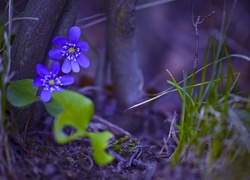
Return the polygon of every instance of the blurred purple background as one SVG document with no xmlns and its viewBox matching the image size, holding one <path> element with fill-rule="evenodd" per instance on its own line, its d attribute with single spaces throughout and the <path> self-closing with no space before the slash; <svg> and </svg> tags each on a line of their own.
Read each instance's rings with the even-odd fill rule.
<svg viewBox="0 0 250 180">
<path fill-rule="evenodd" d="M 166 82 L 169 77 L 165 69 L 169 69 L 178 80 L 182 79 L 183 70 L 187 70 L 191 72 L 193 68 L 194 58 L 195 38 L 194 29 L 192 25 L 191 14 L 191 2 L 177 0 L 172 2 L 159 5 L 139 10 L 136 12 L 137 24 L 136 28 L 137 44 L 137 58 L 144 77 L 144 87 L 153 87 L 159 90 L 163 90 L 170 86 Z M 202 68 L 204 54 L 209 36 L 215 35 L 218 40 L 223 16 L 224 1 L 208 0 L 203 1 L 194 1 L 194 13 L 195 17 L 199 16 L 204 17 L 213 11 L 215 11 L 214 15 L 199 26 L 199 55 L 198 68 Z M 250 21 L 249 1 L 246 0 L 238 2 L 236 8 L 227 36 L 226 41 L 230 54 L 234 53 L 247 55 L 250 56 L 250 29 L 248 25 Z M 96 14 L 106 13 L 106 2 L 98 0 L 86 0 L 81 2 L 80 12 L 78 18 L 79 20 L 86 17 L 92 16 Z M 99 52 L 102 46 L 105 26 L 105 21 L 83 29 L 84 35 Z M 242 89 L 250 87 L 247 82 L 249 78 L 250 62 L 240 59 L 233 59 L 234 67 L 236 71 L 241 71 L 241 76 L 239 84 Z M 226 4 L 226 15 L 228 18 L 233 1 L 228 0 Z M 92 65 L 98 62 L 95 55 L 91 54 L 88 56 L 92 57 Z M 89 20 L 85 24 L 81 22 L 77 24 L 82 27 L 93 20 Z M 153 1 L 139 1 L 139 5 Z M 95 19 L 100 19 L 104 16 Z"/>
<path fill-rule="evenodd" d="M 138 62 L 143 74 L 144 80 L 144 89 L 154 89 L 156 93 L 171 87 L 166 81 L 171 79 L 165 69 L 170 71 L 179 82 L 183 77 L 183 71 L 186 70 L 191 74 L 193 70 L 195 45 L 195 31 L 192 25 L 191 10 L 191 1 L 183 1 L 177 0 L 172 2 L 159 5 L 136 11 L 137 24 L 136 28 L 137 48 L 136 52 Z M 194 15 L 196 19 L 199 15 L 203 18 L 213 11 L 215 11 L 212 17 L 203 22 L 199 27 L 199 59 L 197 69 L 203 67 L 203 59 L 209 37 L 214 34 L 218 41 L 222 22 L 224 5 L 226 8 L 225 15 L 228 19 L 234 0 L 225 1 L 210 0 L 194 1 Z M 250 2 L 246 0 L 238 2 L 228 31 L 226 41 L 228 48 L 230 54 L 242 54 L 250 56 L 250 28 L 248 24 L 250 21 Z M 233 58 L 232 63 L 235 71 L 241 71 L 239 82 L 239 89 L 245 93 L 249 93 L 250 83 L 250 62 L 242 59 Z M 79 19 L 101 13 L 106 13 L 106 1 L 92 0 L 81 1 L 81 9 L 79 13 Z M 106 23 L 104 22 L 83 29 L 84 34 L 93 45 L 100 53 L 102 47 L 104 31 Z M 167 109 L 171 112 L 181 109 L 181 102 L 177 93 L 172 93 L 171 95 L 167 95 L 159 99 L 155 105 L 163 111 Z M 89 54 L 92 59 L 92 68 L 87 71 L 94 76 L 95 65 L 98 61 L 93 54 Z M 141 0 L 138 5 L 144 4 L 151 1 Z M 80 27 L 84 27 L 85 23 L 79 23 Z"/>
<path fill-rule="evenodd" d="M 195 38 L 195 34 L 191 18 L 191 1 L 185 1 L 178 0 L 139 10 L 136 13 L 137 24 L 136 29 L 137 47 L 136 52 L 138 63 L 143 75 L 145 89 L 153 88 L 157 93 L 171 86 L 165 82 L 170 78 L 166 71 L 167 68 L 178 81 L 182 79 L 183 71 L 186 70 L 191 73 L 193 69 L 194 60 Z M 85 26 L 95 21 L 105 19 L 107 2 L 99 0 L 82 0 L 78 17 L 77 25 L 82 28 L 83 35 L 96 51 L 89 51 L 87 54 L 91 60 L 91 67 L 81 72 L 78 81 L 80 82 L 82 78 L 87 76 L 94 79 L 97 64 L 102 51 L 105 33 L 106 20 L 88 27 Z M 223 16 L 224 1 L 212 0 L 198 0 L 194 2 L 194 14 L 196 19 L 199 16 L 204 17 L 213 11 L 216 11 L 213 15 L 199 26 L 199 59 L 197 69 L 201 68 L 203 64 L 203 59 L 208 39 L 211 35 L 215 35 L 218 40 Z M 247 0 L 242 0 L 237 3 L 234 15 L 230 26 L 228 32 L 226 40 L 230 55 L 235 53 L 250 56 L 250 29 L 249 25 L 250 19 L 250 2 Z M 250 85 L 250 63 L 242 59 L 234 58 L 233 63 L 234 69 L 241 72 L 239 83 L 240 90 L 245 91 L 249 91 Z M 21 14 L 24 9 L 27 2 L 26 0 L 14 0 L 15 15 Z M 228 17 L 234 0 L 228 0 L 226 4 L 226 16 Z M 168 96 L 161 101 L 170 101 L 178 103 L 174 96 Z M 84 18 L 100 14 L 102 14 L 98 17 L 87 21 L 80 21 Z M 147 0 L 139 0 L 138 5 L 139 6 L 148 2 L 154 2 Z M 3 9 L 6 3 L 1 0 L 1 13 Z M 111 84 L 110 77 L 107 77 L 107 83 Z M 18 23 L 14 23 L 16 28 Z"/>
</svg>

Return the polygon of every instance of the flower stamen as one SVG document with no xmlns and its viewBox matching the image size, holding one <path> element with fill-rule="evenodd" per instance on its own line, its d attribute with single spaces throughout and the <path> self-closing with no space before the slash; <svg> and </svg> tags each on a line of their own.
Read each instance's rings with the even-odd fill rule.
<svg viewBox="0 0 250 180">
<path fill-rule="evenodd" d="M 53 86 L 55 84 L 53 79 L 49 80 L 49 85 Z"/>
<path fill-rule="evenodd" d="M 68 49 L 69 53 L 71 53 L 71 54 L 75 52 L 75 49 L 71 47 Z"/>
</svg>

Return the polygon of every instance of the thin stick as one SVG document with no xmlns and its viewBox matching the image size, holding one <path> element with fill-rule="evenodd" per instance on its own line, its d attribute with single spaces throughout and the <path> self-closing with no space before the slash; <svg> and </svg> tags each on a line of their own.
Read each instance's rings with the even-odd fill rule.
<svg viewBox="0 0 250 180">
<path fill-rule="evenodd" d="M 197 20 L 195 22 L 194 17 L 194 0 L 191 0 L 191 7 L 192 19 L 192 23 L 195 30 L 195 48 L 194 63 L 194 72 L 196 72 L 196 69 L 198 60 L 198 56 L 199 42 L 199 37 L 198 26 L 203 23 L 206 19 L 210 18 L 215 12 L 216 11 L 213 11 L 207 15 L 207 16 L 202 19 L 201 20 L 201 16 L 198 16 Z"/>
<path fill-rule="evenodd" d="M 82 26 L 80 27 L 83 28 L 87 28 L 100 23 L 103 22 L 104 22 L 108 19 L 107 18 L 105 13 L 101 13 L 99 14 L 93 15 L 76 21 L 76 23 L 78 23 L 82 22 L 96 18 L 99 18 Z M 140 10 L 153 7 L 159 5 L 166 3 L 173 2 L 171 1 L 176 1 L 174 0 L 159 0 L 151 2 L 150 2 L 139 5 L 138 4 L 135 8 L 135 10 Z"/>
<path fill-rule="evenodd" d="M 158 5 L 159 5 L 170 2 L 175 1 L 173 0 L 160 0 L 156 1 L 150 2 L 136 6 L 136 10 L 139 10 L 152 7 Z"/>
<path fill-rule="evenodd" d="M 163 154 L 162 153 L 166 147 L 168 142 L 171 137 L 172 133 L 174 133 L 173 128 L 174 128 L 174 124 L 177 118 L 177 113 L 175 112 L 171 122 L 170 128 L 167 139 L 164 143 L 163 147 L 162 148 L 159 153 L 159 154 Z"/>
</svg>

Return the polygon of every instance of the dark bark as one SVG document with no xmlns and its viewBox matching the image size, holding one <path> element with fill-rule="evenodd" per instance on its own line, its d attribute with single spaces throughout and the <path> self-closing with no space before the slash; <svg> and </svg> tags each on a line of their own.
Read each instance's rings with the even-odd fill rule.
<svg viewBox="0 0 250 180">
<path fill-rule="evenodd" d="M 109 0 L 108 17 L 108 57 L 111 63 L 111 67 L 112 79 L 114 84 L 115 94 L 118 101 L 118 105 L 123 108 L 126 108 L 132 105 L 136 102 L 140 96 L 140 93 L 138 87 L 139 83 L 137 62 L 135 56 L 135 7 L 138 0 Z"/>
<path fill-rule="evenodd" d="M 68 36 L 68 32 L 71 27 L 74 26 L 78 14 L 78 10 L 80 6 L 80 0 L 67 0 L 61 13 L 54 29 L 51 37 L 52 39 L 56 37 L 57 36 L 61 36 L 66 37 Z M 44 62 L 44 64 L 48 64 L 48 66 L 51 62 L 55 62 L 51 60 L 50 61 L 48 57 L 45 57 Z M 47 51 L 47 52 L 51 49 L 53 45 L 49 45 Z M 47 53 L 46 54 L 47 56 Z"/>
<path fill-rule="evenodd" d="M 74 25 L 78 11 L 79 5 L 80 0 L 29 0 L 25 10 L 24 17 L 35 17 L 39 18 L 39 21 L 29 20 L 23 20 L 20 24 L 12 49 L 12 59 L 11 70 L 15 72 L 15 76 L 14 79 L 24 79 L 28 78 L 32 79 L 37 76 L 36 69 L 36 64 L 41 63 L 47 64 L 48 58 L 47 52 L 51 44 L 51 39 L 58 35 L 63 36 L 67 35 L 70 28 Z M 40 103 L 36 103 L 32 106 L 27 110 L 20 113 L 18 119 L 18 127 L 22 129 L 27 121 L 27 117 L 30 116 L 30 128 L 34 127 L 39 120 L 43 112 L 44 108 Z M 29 114 L 29 110 L 30 112 L 32 107 L 34 108 L 34 112 L 31 114 Z"/>
<path fill-rule="evenodd" d="M 15 73 L 15 79 L 33 78 L 37 76 L 36 72 L 35 67 L 37 63 L 41 63 L 46 55 L 47 57 L 46 51 L 51 38 L 52 33 L 54 29 L 59 16 L 67 0 L 29 0 L 24 15 L 26 17 L 36 17 L 40 19 L 38 21 L 32 20 L 25 20 L 21 21 L 18 31 L 16 35 L 12 49 L 12 66 L 11 64 L 12 69 Z"/>
</svg>

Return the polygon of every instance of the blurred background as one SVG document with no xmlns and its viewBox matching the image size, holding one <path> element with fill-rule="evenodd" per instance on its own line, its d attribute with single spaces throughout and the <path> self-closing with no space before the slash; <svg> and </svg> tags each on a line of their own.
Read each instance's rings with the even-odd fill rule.
<svg viewBox="0 0 250 180">
<path fill-rule="evenodd" d="M 161 91 L 167 87 L 166 81 L 169 77 L 165 70 L 167 68 L 174 74 L 177 79 L 182 79 L 183 70 L 192 70 L 194 62 L 195 34 L 192 24 L 191 11 L 191 1 L 183 1 L 178 0 L 138 10 L 136 13 L 137 23 L 136 29 L 137 47 L 137 58 L 145 80 L 145 87 L 153 86 Z M 233 0 L 222 1 L 210 0 L 196 0 L 194 3 L 194 14 L 196 19 L 199 15 L 203 18 L 213 11 L 215 11 L 214 15 L 202 23 L 199 27 L 199 57 L 198 68 L 202 68 L 204 51 L 205 51 L 208 39 L 211 35 L 215 35 L 219 40 L 219 36 L 222 20 L 224 4 L 226 7 L 226 17 L 228 17 L 232 6 Z M 228 46 L 230 54 L 233 53 L 250 55 L 250 29 L 248 25 L 250 18 L 250 2 L 246 0 L 238 1 L 236 8 L 227 36 L 226 42 Z M 106 23 L 104 22 L 85 28 L 83 23 L 78 23 L 78 25 L 83 27 L 83 32 L 85 36 L 97 50 L 101 48 L 103 39 L 104 31 Z M 97 14 L 105 13 L 106 7 L 106 3 L 98 0 L 81 1 L 81 6 L 79 14 L 79 19 Z M 243 60 L 238 59 L 234 60 L 236 70 L 242 70 L 242 76 L 247 76 L 250 64 Z M 153 1 L 142 0 L 138 2 L 138 6 Z M 95 63 L 94 58 L 91 63 Z M 242 86 L 247 85 L 243 82 Z"/>
<path fill-rule="evenodd" d="M 137 59 L 143 76 L 144 84 L 144 89 L 148 92 L 158 93 L 171 87 L 166 81 L 171 79 L 165 69 L 170 71 L 179 82 L 183 77 L 183 71 L 187 71 L 189 74 L 192 73 L 194 64 L 195 38 L 195 32 L 192 24 L 191 1 L 186 1 L 176 0 L 171 2 L 149 7 L 144 9 L 137 10 L 136 14 L 137 26 L 136 25 Z M 199 36 L 199 57 L 197 69 L 202 68 L 204 55 L 209 37 L 213 35 L 219 40 L 223 15 L 228 19 L 234 0 L 216 1 L 218 0 L 194 0 L 194 14 L 195 20 L 200 16 L 204 18 L 213 11 L 215 12 L 211 17 L 198 26 Z M 250 21 L 250 2 L 246 0 L 238 1 L 226 38 L 226 42 L 230 55 L 235 53 L 250 56 L 250 29 L 248 25 Z M 95 48 L 100 52 L 102 48 L 104 39 L 105 21 L 89 27 L 83 28 L 90 22 L 79 22 L 78 25 L 82 27 L 84 35 Z M 239 90 L 245 95 L 249 93 L 250 83 L 250 62 L 237 58 L 232 58 L 234 70 L 241 72 L 239 80 Z M 78 18 L 80 19 L 98 14 L 106 14 L 106 1 L 92 0 L 81 1 L 81 6 Z M 177 93 L 172 93 L 161 98 L 152 106 L 157 106 L 157 109 L 167 110 L 171 112 L 180 110 L 181 106 L 181 102 Z M 99 62 L 91 53 L 90 55 L 93 69 L 90 68 L 88 73 L 94 76 L 95 64 Z M 156 1 L 140 0 L 138 6 L 149 3 Z M 106 83 L 110 83 L 109 77 Z M 82 72 L 84 75 L 88 72 Z M 102 17 L 96 19 L 101 20 Z"/>
<path fill-rule="evenodd" d="M 149 92 L 158 93 L 170 87 L 166 81 L 170 78 L 166 70 L 167 68 L 179 82 L 183 77 L 183 71 L 192 72 L 194 63 L 195 39 L 195 31 L 192 25 L 191 6 L 191 1 L 176 0 L 168 3 L 164 3 L 146 8 L 140 8 L 145 4 L 155 2 L 154 0 L 139 0 L 136 15 L 137 24 L 136 27 L 136 41 L 137 45 L 136 54 L 141 73 L 142 84 L 144 89 Z M 81 0 L 80 8 L 76 25 L 82 28 L 83 37 L 91 44 L 92 48 L 87 54 L 91 62 L 90 68 L 83 71 L 77 77 L 78 86 L 93 85 L 98 62 L 103 54 L 103 49 L 105 45 L 106 7 L 108 2 L 99 0 Z M 203 64 L 203 59 L 208 39 L 211 35 L 215 35 L 218 40 L 223 16 L 224 15 L 228 18 L 234 0 L 221 1 L 215 0 L 194 0 L 194 11 L 195 21 L 199 15 L 203 18 L 213 11 L 216 11 L 211 17 L 198 26 L 199 34 L 199 57 L 197 69 L 201 68 Z M 229 50 L 229 54 L 235 53 L 250 56 L 250 30 L 249 26 L 250 18 L 250 2 L 247 0 L 240 0 L 237 4 L 232 21 L 227 34 L 226 42 Z M 232 60 L 235 71 L 241 71 L 239 82 L 240 91 L 247 93 L 250 87 L 250 63 L 242 59 L 234 58 Z M 157 106 L 162 103 L 165 108 L 176 110 L 180 108 L 181 104 L 178 97 L 171 94 L 159 99 Z M 21 15 L 28 1 L 26 0 L 14 0 L 15 17 Z M 1 0 L 1 13 L 6 5 L 6 0 Z M 112 85 L 111 78 L 107 76 L 106 85 Z M 18 27 L 18 20 L 14 25 L 14 34 Z M 87 17 L 97 16 L 88 20 Z M 225 6 L 225 13 L 223 10 Z"/>
</svg>

